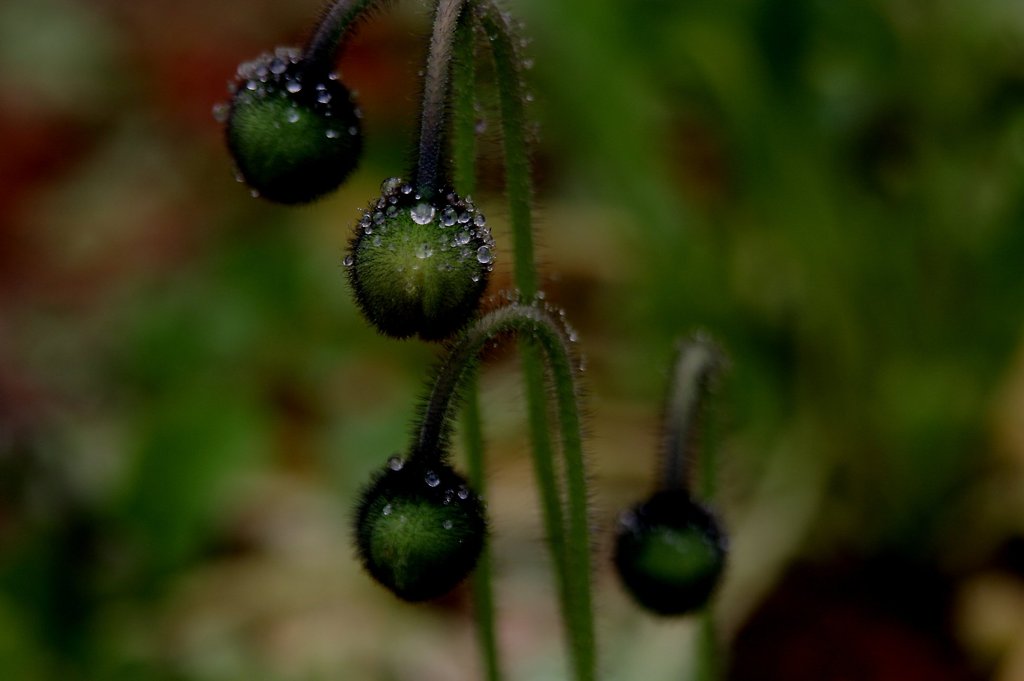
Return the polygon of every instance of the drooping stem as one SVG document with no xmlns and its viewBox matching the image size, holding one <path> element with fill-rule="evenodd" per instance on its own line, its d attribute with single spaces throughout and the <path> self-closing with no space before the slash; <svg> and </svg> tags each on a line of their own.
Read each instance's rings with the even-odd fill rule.
<svg viewBox="0 0 1024 681">
<path fill-rule="evenodd" d="M 384 4 L 387 0 L 334 0 L 322 12 L 321 17 L 303 50 L 303 61 L 323 71 L 330 71 L 338 55 L 350 38 L 359 19 L 364 16 L 376 6 Z"/>
<path fill-rule="evenodd" d="M 496 633 L 491 554 L 486 544 L 472 576 L 472 589 L 477 625 L 477 634 L 486 681 L 500 681 L 501 675 Z M 486 478 L 484 466 L 484 448 L 477 381 L 473 378 L 468 381 L 464 394 L 465 404 L 462 417 L 463 439 L 466 453 L 468 481 L 480 497 L 486 497 Z"/>
<path fill-rule="evenodd" d="M 452 164 L 455 190 L 464 197 L 473 194 L 476 186 L 475 83 L 476 76 L 475 49 L 475 13 L 465 11 L 456 30 L 452 71 L 452 92 L 451 101 L 452 123 Z M 477 636 L 484 672 L 486 681 L 501 681 L 501 670 L 496 631 L 491 552 L 486 543 L 472 577 L 472 590 L 477 626 Z M 464 390 L 464 406 L 461 420 L 469 483 L 481 497 L 486 497 L 486 479 L 484 461 L 484 443 L 477 377 L 470 377 Z"/>
<path fill-rule="evenodd" d="M 585 498 L 584 480 L 567 471 L 566 490 L 567 503 L 563 502 L 554 468 L 542 363 L 531 343 L 520 346 L 534 463 L 545 526 L 576 679 L 590 679 L 595 675 L 596 662 L 589 589 L 589 544 L 579 544 L 572 538 L 587 535 L 585 506 L 575 506 L 574 499 Z M 522 76 L 522 64 L 517 47 L 518 42 L 509 17 L 492 0 L 481 0 L 474 5 L 478 10 L 493 58 L 498 92 L 506 176 L 506 187 L 513 244 L 515 285 L 522 299 L 528 302 L 538 294 L 538 282 L 534 258 L 532 215 L 532 187 L 525 104 L 527 98 Z M 569 525 L 565 522 L 563 506 L 568 507 Z M 558 413 L 564 429 L 566 415 Z"/>
<path fill-rule="evenodd" d="M 701 416 L 711 382 L 722 363 L 721 352 L 706 336 L 697 335 L 679 344 L 672 371 L 663 420 L 663 429 L 661 445 L 661 467 L 658 483 L 661 489 L 690 489 L 699 440 Z"/>
<path fill-rule="evenodd" d="M 466 329 L 439 366 L 415 431 L 409 457 L 434 461 L 446 454 L 451 417 L 462 388 L 472 375 L 480 352 L 491 341 L 506 334 L 514 334 L 542 353 L 554 390 L 566 480 L 566 504 L 569 524 L 558 526 L 566 530 L 561 538 L 566 584 L 560 593 L 568 631 L 575 678 L 579 681 L 593 681 L 596 671 L 596 657 L 593 628 L 587 499 L 575 371 L 565 335 L 556 321 L 545 311 L 536 305 L 510 304 L 487 314 Z M 555 485 L 553 478 L 541 483 Z"/>
<path fill-rule="evenodd" d="M 448 101 L 450 72 L 455 34 L 464 5 L 464 0 L 440 0 L 437 5 L 424 79 L 416 171 L 414 185 L 424 197 L 430 198 L 447 179 L 443 159 L 445 132 L 445 114 Z"/>
</svg>

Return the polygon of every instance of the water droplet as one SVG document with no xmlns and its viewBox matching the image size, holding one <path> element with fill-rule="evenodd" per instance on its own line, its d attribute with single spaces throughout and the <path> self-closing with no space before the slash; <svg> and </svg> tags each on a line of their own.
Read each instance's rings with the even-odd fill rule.
<svg viewBox="0 0 1024 681">
<path fill-rule="evenodd" d="M 458 217 L 458 223 L 465 224 L 469 222 L 471 218 L 470 214 L 467 212 L 462 212 Z"/>
<path fill-rule="evenodd" d="M 432 488 L 436 488 L 440 483 L 440 479 L 438 475 L 433 471 L 431 470 L 426 472 L 424 480 L 427 485 Z"/>
<path fill-rule="evenodd" d="M 250 194 L 252 198 L 259 198 L 260 195 L 258 190 L 254 189 L 250 189 Z"/>
<path fill-rule="evenodd" d="M 246 89 L 252 91 L 253 91 L 257 90 L 258 86 L 258 85 L 257 81 L 253 80 L 249 80 L 246 84 Z"/>
<path fill-rule="evenodd" d="M 230 106 L 223 102 L 221 102 L 214 105 L 212 111 L 213 118 L 220 123 L 226 122 L 229 116 L 230 110 Z"/>
<path fill-rule="evenodd" d="M 433 221 L 436 212 L 434 207 L 426 203 L 420 202 L 410 210 L 410 216 L 413 222 L 422 225 L 428 224 Z"/>
<path fill-rule="evenodd" d="M 471 280 L 474 284 L 480 281 L 480 277 L 478 274 L 475 274 L 471 275 Z"/>
<path fill-rule="evenodd" d="M 486 220 L 485 216 L 481 213 L 477 213 L 474 218 L 474 225 L 478 227 L 484 227 L 486 224 Z"/>
<path fill-rule="evenodd" d="M 449 489 L 444 491 L 443 498 L 443 505 L 449 505 L 453 500 L 455 495 L 453 490 Z"/>
<path fill-rule="evenodd" d="M 527 58 L 522 61 L 522 65 L 525 70 L 531 70 L 534 66 L 534 60 L 531 58 Z"/>
<path fill-rule="evenodd" d="M 317 102 L 321 104 L 328 104 L 331 100 L 331 94 L 325 91 L 320 91 L 317 96 Z"/>
<path fill-rule="evenodd" d="M 469 496 L 469 492 L 468 488 L 464 485 L 463 485 L 458 488 L 457 494 L 458 498 L 462 500 L 466 500 Z"/>
<path fill-rule="evenodd" d="M 354 263 L 354 257 L 351 255 L 347 255 L 343 260 L 343 265 L 346 267 L 351 267 Z"/>
<path fill-rule="evenodd" d="M 389 516 L 392 514 L 393 508 L 392 510 L 392 505 L 389 503 L 384 506 L 382 510 L 382 514 L 385 516 Z"/>
<path fill-rule="evenodd" d="M 351 126 L 348 128 L 348 132 L 350 136 L 356 136 L 358 132 L 358 128 L 355 126 Z"/>
<path fill-rule="evenodd" d="M 482 246 L 477 250 L 476 257 L 477 261 L 482 264 L 490 264 L 493 260 L 493 256 L 490 249 L 486 246 Z"/>
<path fill-rule="evenodd" d="M 286 63 L 279 57 L 275 57 L 275 58 L 271 60 L 269 69 L 272 74 L 279 75 L 284 73 L 287 67 Z"/>
<path fill-rule="evenodd" d="M 290 109 L 286 114 L 286 118 L 287 122 L 291 123 L 295 123 L 299 121 L 300 117 L 300 113 L 295 109 Z"/>
<path fill-rule="evenodd" d="M 399 456 L 396 455 L 389 458 L 387 464 L 388 468 L 393 471 L 400 471 L 404 466 L 404 460 Z"/>
<path fill-rule="evenodd" d="M 295 94 L 301 91 L 302 87 L 300 83 L 296 80 L 288 80 L 285 87 L 288 93 Z"/>
<path fill-rule="evenodd" d="M 325 133 L 325 137 L 329 139 L 334 139 L 338 138 L 339 135 L 337 131 L 332 129 L 328 129 Z"/>
<path fill-rule="evenodd" d="M 447 227 L 454 225 L 456 221 L 456 211 L 450 207 L 445 209 L 442 213 L 441 218 L 441 224 Z"/>
<path fill-rule="evenodd" d="M 422 243 L 416 250 L 416 257 L 420 259 L 425 259 L 429 258 L 433 255 L 433 251 L 430 245 L 426 243 Z"/>
<path fill-rule="evenodd" d="M 380 188 L 381 194 L 385 195 L 394 193 L 402 184 L 402 179 L 397 177 L 391 177 L 386 179 L 381 183 Z"/>
<path fill-rule="evenodd" d="M 400 190 L 402 194 L 407 195 L 411 193 L 412 193 L 412 186 L 408 184 L 405 184 L 401 186 Z"/>
<path fill-rule="evenodd" d="M 456 240 L 456 245 L 463 246 L 469 243 L 471 239 L 471 234 L 467 231 L 462 231 L 457 235 Z"/>
<path fill-rule="evenodd" d="M 373 245 L 378 247 L 382 244 L 382 240 L 380 235 L 374 235 L 373 240 Z"/>
<path fill-rule="evenodd" d="M 445 530 L 451 530 L 453 527 L 453 521 L 451 520 L 447 520 L 443 521 L 442 525 Z"/>
</svg>

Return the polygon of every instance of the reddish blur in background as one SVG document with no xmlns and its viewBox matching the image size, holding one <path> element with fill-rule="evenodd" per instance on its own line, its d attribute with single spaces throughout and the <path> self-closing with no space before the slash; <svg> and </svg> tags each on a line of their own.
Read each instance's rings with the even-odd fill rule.
<svg viewBox="0 0 1024 681">
<path fill-rule="evenodd" d="M 694 667 L 696 619 L 657 620 L 634 609 L 608 568 L 615 514 L 651 489 L 660 403 L 674 339 L 703 327 L 726 347 L 732 368 L 717 393 L 706 444 L 717 465 L 714 499 L 732 536 L 731 563 L 713 606 L 727 678 L 795 681 L 1024 679 L 1024 6 L 1003 0 L 917 2 L 517 0 L 508 7 L 523 20 L 536 135 L 537 230 L 545 292 L 580 331 L 593 479 L 597 620 L 604 679 L 686 679 Z M 365 111 L 366 157 L 339 192 L 310 207 L 284 208 L 251 198 L 234 176 L 212 109 L 238 64 L 280 44 L 302 43 L 318 2 L 5 0 L 0 18 L 0 679 L 457 681 L 481 678 L 468 591 L 419 607 L 399 603 L 360 572 L 350 546 L 349 515 L 360 486 L 404 441 L 435 347 L 375 336 L 353 307 L 340 261 L 359 210 L 408 165 L 429 16 L 425 3 L 400 3 L 366 22 L 339 64 Z M 568 677 L 523 430 L 522 397 L 513 354 L 490 357 L 482 385 L 489 460 L 500 645 L 509 680 Z M 498 128 L 486 87 L 481 90 L 481 190 L 478 197 L 499 242 L 494 294 L 511 286 Z"/>
</svg>

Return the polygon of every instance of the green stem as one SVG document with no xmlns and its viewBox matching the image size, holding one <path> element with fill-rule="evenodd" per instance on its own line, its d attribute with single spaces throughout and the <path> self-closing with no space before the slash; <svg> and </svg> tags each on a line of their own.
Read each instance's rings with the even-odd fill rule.
<svg viewBox="0 0 1024 681">
<path fill-rule="evenodd" d="M 452 156 L 455 190 L 463 196 L 469 196 L 475 191 L 476 179 L 475 88 L 475 37 L 476 27 L 474 13 L 464 12 L 456 30 L 451 78 Z M 499 654 L 496 635 L 492 561 L 490 550 L 486 544 L 472 576 L 472 592 L 476 612 L 478 644 L 487 681 L 501 681 Z M 469 483 L 482 498 L 486 495 L 486 480 L 484 462 L 484 447 L 478 385 L 475 377 L 467 381 L 464 396 L 465 404 L 461 420 L 465 446 Z"/>
<path fill-rule="evenodd" d="M 722 673 L 718 642 L 711 607 L 707 606 L 700 615 L 699 628 L 697 632 L 697 655 L 693 678 L 697 681 L 718 681 Z"/>
<path fill-rule="evenodd" d="M 499 681 L 501 677 L 496 634 L 494 600 L 492 582 L 492 564 L 490 550 L 486 545 L 473 574 L 472 589 L 478 627 L 477 634 L 487 681 Z M 465 404 L 462 421 L 469 483 L 480 497 L 486 497 L 486 480 L 484 464 L 484 447 L 477 381 L 471 378 L 467 383 L 464 393 Z"/>
<path fill-rule="evenodd" d="M 586 486 L 575 372 L 566 338 L 557 322 L 545 311 L 536 305 L 510 304 L 487 314 L 466 329 L 438 368 L 410 448 L 410 458 L 432 461 L 445 455 L 453 410 L 459 394 L 473 374 L 479 354 L 488 342 L 504 334 L 513 333 L 529 342 L 524 345 L 541 350 L 554 388 L 566 480 L 568 525 L 555 524 L 558 545 L 552 549 L 564 563 L 566 579 L 560 594 L 569 640 L 575 678 L 579 681 L 592 681 L 596 674 L 596 655 L 593 629 L 589 540 Z M 542 489 L 556 486 L 552 469 L 540 483 Z"/>
<path fill-rule="evenodd" d="M 575 674 L 578 680 L 594 679 L 596 664 L 590 591 L 589 545 L 586 512 L 586 492 L 582 460 L 566 467 L 566 493 L 569 523 L 566 527 L 557 478 L 554 470 L 542 366 L 530 344 L 522 344 L 521 353 L 534 462 L 547 536 Z M 524 301 L 532 300 L 538 292 L 538 281 L 534 262 L 531 165 L 528 150 L 525 108 L 526 95 L 523 83 L 515 33 L 508 17 L 492 1 L 482 0 L 476 3 L 492 54 L 498 91 L 506 174 L 506 186 L 513 243 L 515 285 Z M 559 409 L 559 419 L 564 432 L 568 421 L 578 424 L 578 414 L 574 404 L 571 415 Z"/>
<path fill-rule="evenodd" d="M 526 93 L 522 82 L 521 63 L 516 46 L 516 38 L 508 17 L 492 2 L 484 0 L 478 3 L 482 25 L 487 35 L 494 62 L 501 115 L 501 126 L 506 168 L 506 185 L 513 238 L 515 284 L 523 300 L 530 300 L 536 294 L 538 287 L 534 258 L 533 234 L 531 209 L 532 199 L 531 167 L 528 149 L 525 104 Z"/>
<path fill-rule="evenodd" d="M 437 5 L 429 51 L 425 70 L 419 134 L 417 163 L 414 184 L 418 192 L 429 199 L 447 182 L 447 169 L 444 164 L 445 116 L 449 95 L 449 82 L 455 34 L 464 5 L 464 0 L 440 0 Z"/>
<path fill-rule="evenodd" d="M 373 9 L 375 5 L 380 5 L 385 0 L 335 0 L 323 10 L 319 21 L 303 50 L 303 62 L 315 65 L 325 71 L 331 71 L 337 56 L 351 37 L 359 19 Z"/>
<path fill-rule="evenodd" d="M 678 346 L 665 407 L 661 447 L 661 470 L 658 479 L 661 489 L 690 489 L 700 435 L 701 418 L 710 384 L 722 363 L 721 354 L 717 347 L 705 336 L 697 335 L 682 342 Z M 710 468 L 705 460 L 704 468 Z"/>
<path fill-rule="evenodd" d="M 451 115 L 452 119 L 451 152 L 455 190 L 464 197 L 472 195 L 476 188 L 476 157 L 477 151 L 476 136 L 475 89 L 476 73 L 475 50 L 476 24 L 474 12 L 465 11 L 456 29 L 451 76 Z"/>
</svg>

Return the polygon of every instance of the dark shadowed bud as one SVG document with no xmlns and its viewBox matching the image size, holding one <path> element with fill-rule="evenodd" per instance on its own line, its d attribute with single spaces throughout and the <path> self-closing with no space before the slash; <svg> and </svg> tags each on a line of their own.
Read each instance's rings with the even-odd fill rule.
<svg viewBox="0 0 1024 681">
<path fill-rule="evenodd" d="M 288 204 L 309 202 L 335 189 L 356 168 L 362 147 L 360 113 L 349 91 L 332 72 L 318 68 L 309 68 L 296 49 L 278 48 L 273 54 L 267 53 L 238 67 L 236 80 L 231 84 L 232 100 L 222 114 L 225 119 L 227 143 L 242 179 L 258 194 L 271 201 Z"/>
<path fill-rule="evenodd" d="M 707 603 L 723 571 L 728 543 L 715 516 L 707 509 L 693 500 L 684 489 L 658 491 L 650 499 L 621 514 L 615 553 L 615 563 L 623 583 L 640 605 L 658 614 L 675 615 L 697 610 Z"/>
</svg>

